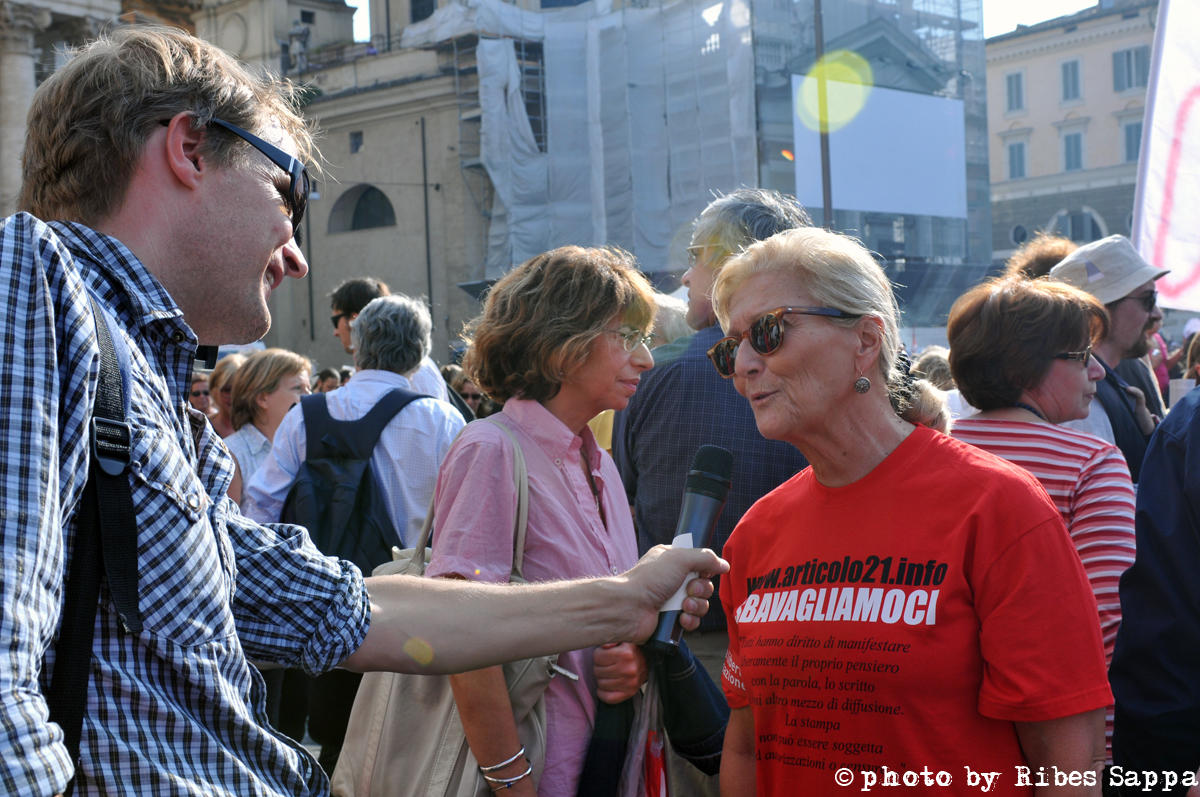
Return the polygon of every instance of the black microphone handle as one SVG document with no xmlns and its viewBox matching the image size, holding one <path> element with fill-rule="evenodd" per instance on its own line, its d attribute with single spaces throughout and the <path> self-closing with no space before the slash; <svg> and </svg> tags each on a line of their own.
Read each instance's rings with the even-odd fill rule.
<svg viewBox="0 0 1200 797">
<path fill-rule="evenodd" d="M 710 547 L 717 520 L 725 503 L 724 496 L 720 499 L 694 492 L 685 492 L 674 539 L 684 534 L 689 534 L 693 548 Z M 683 633 L 683 628 L 679 623 L 680 609 L 660 611 L 660 618 L 654 633 L 645 644 L 649 647 L 661 653 L 668 653 L 678 646 Z"/>
</svg>

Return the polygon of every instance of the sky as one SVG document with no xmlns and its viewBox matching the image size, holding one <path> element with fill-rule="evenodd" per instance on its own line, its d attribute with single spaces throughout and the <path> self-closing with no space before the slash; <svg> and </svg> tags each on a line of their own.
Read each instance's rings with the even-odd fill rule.
<svg viewBox="0 0 1200 797">
<path fill-rule="evenodd" d="M 1019 24 L 1032 24 L 1096 5 L 1096 0 L 982 0 L 984 16 L 984 34 L 988 37 L 1012 31 Z M 349 6 L 361 9 L 354 16 L 354 35 L 357 42 L 369 40 L 369 22 L 367 10 L 368 0 L 347 0 Z"/>
<path fill-rule="evenodd" d="M 1094 0 L 1028 0 L 982 0 L 985 38 L 1009 32 L 1015 29 L 1018 24 L 1033 24 L 1098 5 Z"/>
</svg>

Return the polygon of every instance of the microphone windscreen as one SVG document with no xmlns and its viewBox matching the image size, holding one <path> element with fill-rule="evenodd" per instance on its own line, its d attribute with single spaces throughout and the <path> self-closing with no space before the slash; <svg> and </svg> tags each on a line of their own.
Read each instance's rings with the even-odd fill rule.
<svg viewBox="0 0 1200 797">
<path fill-rule="evenodd" d="M 694 456 L 685 486 L 685 491 L 698 493 L 723 500 L 726 496 L 731 484 L 733 457 L 731 452 L 719 446 L 711 445 L 702 445 Z"/>
</svg>

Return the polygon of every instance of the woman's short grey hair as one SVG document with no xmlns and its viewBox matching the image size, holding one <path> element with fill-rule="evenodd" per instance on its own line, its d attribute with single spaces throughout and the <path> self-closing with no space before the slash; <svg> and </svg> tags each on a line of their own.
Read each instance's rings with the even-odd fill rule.
<svg viewBox="0 0 1200 797">
<path fill-rule="evenodd" d="M 771 190 L 755 188 L 743 188 L 718 198 L 709 204 L 696 220 L 692 237 L 693 244 L 719 247 L 728 255 L 735 255 L 756 241 L 764 240 L 784 230 L 812 226 L 811 218 L 801 204 L 792 196 Z"/>
<path fill-rule="evenodd" d="M 656 291 L 654 297 L 657 310 L 654 320 L 654 328 L 652 334 L 654 338 L 654 346 L 662 345 L 689 335 L 693 332 L 686 320 L 688 306 L 686 301 L 667 294 Z"/>
<path fill-rule="evenodd" d="M 431 319 L 429 311 L 424 302 L 401 294 L 395 294 L 377 298 L 368 303 L 351 323 L 351 338 L 355 353 L 355 362 L 357 370 L 374 369 L 390 371 L 407 376 L 417 369 L 422 359 L 429 354 L 431 347 Z"/>
<path fill-rule="evenodd" d="M 729 329 L 729 303 L 736 290 L 750 277 L 759 274 L 777 274 L 798 280 L 817 305 L 834 308 L 857 316 L 870 316 L 879 319 L 882 335 L 878 366 L 898 411 L 905 415 L 916 397 L 922 399 L 924 379 L 914 388 L 900 359 L 899 309 L 889 280 L 870 252 L 856 239 L 820 228 L 806 227 L 786 231 L 754 244 L 724 265 L 713 287 L 713 306 L 722 327 Z M 857 320 L 830 319 L 834 323 L 852 326 Z"/>
</svg>

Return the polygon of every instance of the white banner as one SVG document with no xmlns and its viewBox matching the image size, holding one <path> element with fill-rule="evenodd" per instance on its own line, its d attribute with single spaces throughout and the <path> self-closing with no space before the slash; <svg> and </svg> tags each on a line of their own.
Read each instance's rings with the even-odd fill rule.
<svg viewBox="0 0 1200 797">
<path fill-rule="evenodd" d="M 1157 282 L 1161 306 L 1200 312 L 1200 223 L 1196 222 L 1200 205 L 1200 36 L 1200 4 L 1193 0 L 1162 0 L 1158 8 L 1157 29 L 1147 96 L 1134 211 L 1133 241 L 1146 261 L 1173 272 Z"/>
</svg>

